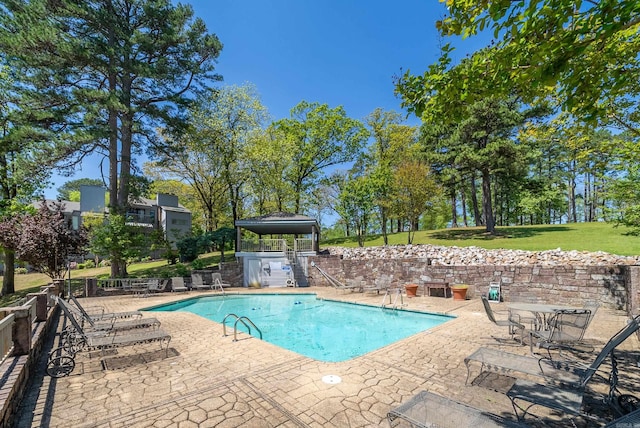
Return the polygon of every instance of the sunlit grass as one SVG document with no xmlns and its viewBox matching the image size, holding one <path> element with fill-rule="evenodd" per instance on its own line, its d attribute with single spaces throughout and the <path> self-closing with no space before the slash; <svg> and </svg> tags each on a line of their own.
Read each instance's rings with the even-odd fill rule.
<svg viewBox="0 0 640 428">
<path fill-rule="evenodd" d="M 475 246 L 488 249 L 516 249 L 532 251 L 539 251 L 555 249 L 597 252 L 598 251 L 621 255 L 640 255 L 640 237 L 629 235 L 629 229 L 624 227 L 616 227 L 608 223 L 577 223 L 573 224 L 497 227 L 497 235 L 488 235 L 483 228 L 475 227 L 437 230 L 433 231 L 417 231 L 413 243 L 416 244 L 429 244 L 445 246 L 458 246 L 462 247 Z M 323 246 L 335 245 L 353 247 L 358 245 L 356 238 L 342 238 L 322 242 Z M 407 232 L 389 234 L 389 245 L 407 244 Z M 376 235 L 366 240 L 365 246 L 377 246 L 384 245 L 382 236 Z"/>
</svg>

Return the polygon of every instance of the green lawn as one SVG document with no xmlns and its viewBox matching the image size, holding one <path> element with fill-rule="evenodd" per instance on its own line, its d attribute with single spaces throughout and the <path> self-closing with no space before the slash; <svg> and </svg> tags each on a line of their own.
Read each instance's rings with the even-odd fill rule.
<svg viewBox="0 0 640 428">
<path fill-rule="evenodd" d="M 496 236 L 489 235 L 481 228 L 474 227 L 417 232 L 413 244 L 429 244 L 447 246 L 475 246 L 488 249 L 516 249 L 534 251 L 538 251 L 554 249 L 588 251 L 593 252 L 600 251 L 621 255 L 640 255 L 640 237 L 629 235 L 629 229 L 622 227 L 615 227 L 608 223 L 578 223 L 574 224 L 498 227 Z M 343 238 L 320 242 L 322 246 L 336 245 L 350 247 L 357 246 L 357 240 L 353 238 Z M 389 235 L 389 245 L 407 244 L 407 232 Z M 375 235 L 366 240 L 365 246 L 378 246 L 383 245 L 382 236 Z"/>
</svg>

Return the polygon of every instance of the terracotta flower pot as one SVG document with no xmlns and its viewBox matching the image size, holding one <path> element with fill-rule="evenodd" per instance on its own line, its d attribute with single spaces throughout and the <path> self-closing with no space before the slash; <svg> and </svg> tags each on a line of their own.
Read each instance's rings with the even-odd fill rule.
<svg viewBox="0 0 640 428">
<path fill-rule="evenodd" d="M 451 286 L 451 288 L 453 295 L 453 299 L 455 300 L 459 300 L 461 301 L 466 300 L 466 295 L 468 287 L 467 285 L 461 285 L 455 285 Z"/>
<path fill-rule="evenodd" d="M 407 297 L 416 297 L 417 295 L 417 291 L 418 285 L 414 284 L 406 284 L 405 287 Z"/>
</svg>

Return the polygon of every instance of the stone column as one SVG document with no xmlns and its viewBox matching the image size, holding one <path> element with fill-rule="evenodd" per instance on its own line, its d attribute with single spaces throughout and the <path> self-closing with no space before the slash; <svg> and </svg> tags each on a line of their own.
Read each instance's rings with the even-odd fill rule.
<svg viewBox="0 0 640 428">
<path fill-rule="evenodd" d="M 97 278 L 86 278 L 85 283 L 85 289 L 84 291 L 85 297 L 95 297 L 97 294 Z"/>
<path fill-rule="evenodd" d="M 55 287 L 55 294 L 64 298 L 64 284 L 65 280 L 63 279 L 55 279 L 54 278 L 53 283 Z"/>
<path fill-rule="evenodd" d="M 29 354 L 31 347 L 31 322 L 28 308 L 22 307 L 6 307 L 1 309 L 1 311 L 10 314 L 14 314 L 14 323 L 12 327 L 12 331 L 13 349 L 12 356 L 26 355 Z"/>
<path fill-rule="evenodd" d="M 32 297 L 36 297 L 36 322 L 46 321 L 48 312 L 48 294 L 45 290 L 44 292 L 34 293 L 30 293 L 26 296 L 30 298 Z"/>
<path fill-rule="evenodd" d="M 640 265 L 635 265 L 631 266 L 628 266 L 626 279 L 627 303 L 627 311 L 630 316 L 640 315 Z"/>
</svg>

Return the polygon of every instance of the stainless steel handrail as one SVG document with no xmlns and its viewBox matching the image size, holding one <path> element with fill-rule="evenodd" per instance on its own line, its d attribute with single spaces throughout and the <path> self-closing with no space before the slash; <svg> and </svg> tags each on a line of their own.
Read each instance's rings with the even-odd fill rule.
<svg viewBox="0 0 640 428">
<path fill-rule="evenodd" d="M 223 326 L 223 336 L 227 337 L 226 328 L 226 322 L 227 318 L 231 317 L 235 317 L 234 330 L 234 341 L 237 341 L 237 325 L 240 321 L 248 330 L 249 335 L 251 335 L 251 327 L 247 323 L 251 324 L 259 334 L 259 338 L 262 340 L 263 336 L 261 331 L 248 317 L 244 316 L 240 317 L 233 313 L 229 313 L 224 317 L 222 322 Z"/>
<path fill-rule="evenodd" d="M 262 333 L 260 329 L 247 317 L 245 316 L 241 316 L 243 317 L 238 318 L 234 324 L 234 341 L 237 341 L 237 324 L 238 322 L 242 322 L 249 331 L 250 336 L 251 334 L 251 328 L 244 322 L 245 320 L 253 326 L 258 332 L 261 340 L 262 340 Z"/>
</svg>

